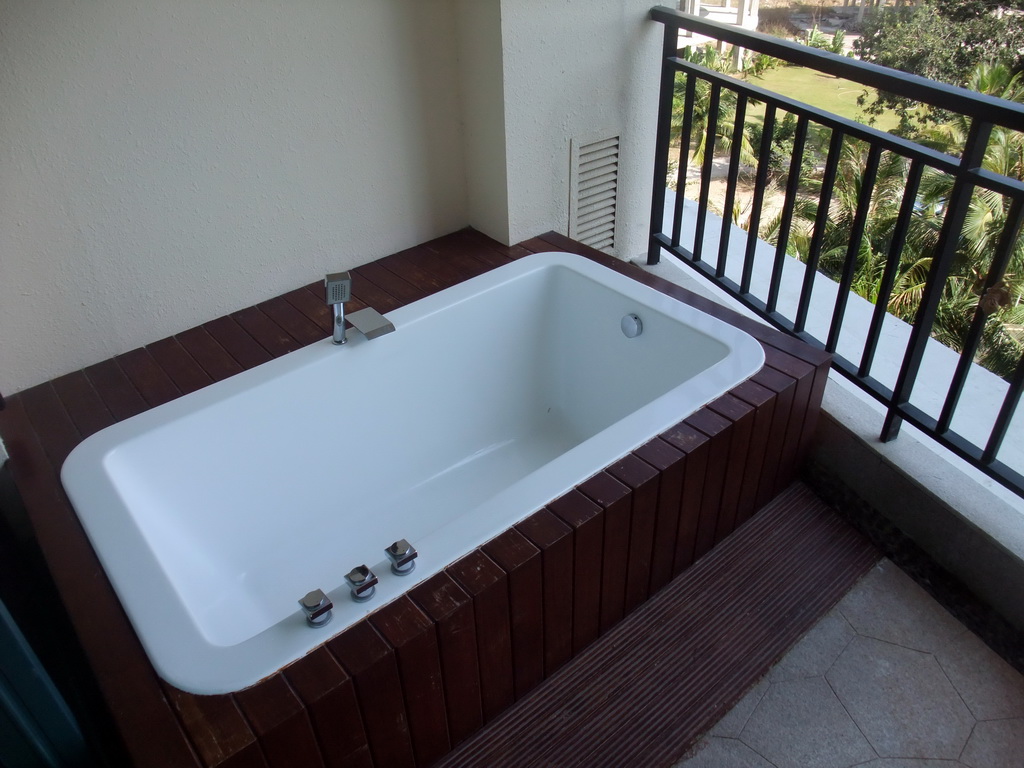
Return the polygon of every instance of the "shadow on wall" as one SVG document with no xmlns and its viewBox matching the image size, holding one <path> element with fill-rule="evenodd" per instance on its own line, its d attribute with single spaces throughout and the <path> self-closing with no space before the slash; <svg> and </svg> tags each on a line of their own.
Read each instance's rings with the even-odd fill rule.
<svg viewBox="0 0 1024 768">
<path fill-rule="evenodd" d="M 458 33 L 454 4 L 433 2 L 406 3 L 404 14 L 412 19 L 394 27 L 402 33 L 395 42 L 394 53 L 408 63 L 404 70 L 410 81 L 407 119 L 402 122 L 400 129 L 404 137 L 402 144 L 408 154 L 407 173 L 418 178 L 412 187 L 430 190 L 428 194 L 420 195 L 412 203 L 421 207 L 420 216 L 425 221 L 452 221 L 454 211 L 460 211 L 463 219 L 451 226 L 452 230 L 468 225 L 463 119 L 459 119 L 464 108 L 459 90 Z M 452 189 L 451 179 L 463 180 L 459 190 Z"/>
</svg>

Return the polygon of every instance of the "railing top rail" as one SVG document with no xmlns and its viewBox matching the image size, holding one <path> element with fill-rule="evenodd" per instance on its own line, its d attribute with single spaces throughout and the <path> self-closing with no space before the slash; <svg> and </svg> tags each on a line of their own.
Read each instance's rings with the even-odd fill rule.
<svg viewBox="0 0 1024 768">
<path fill-rule="evenodd" d="M 982 118 L 987 122 L 1024 132 L 1024 105 L 867 62 L 856 60 L 762 33 L 749 31 L 733 25 L 712 21 L 663 6 L 655 6 L 650 13 L 651 18 L 670 27 L 692 31 L 799 65 L 815 69 L 883 91 L 972 117 Z"/>
</svg>

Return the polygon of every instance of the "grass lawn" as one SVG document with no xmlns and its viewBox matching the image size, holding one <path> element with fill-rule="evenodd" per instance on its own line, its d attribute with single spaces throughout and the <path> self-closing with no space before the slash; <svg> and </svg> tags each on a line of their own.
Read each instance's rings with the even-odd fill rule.
<svg viewBox="0 0 1024 768">
<path fill-rule="evenodd" d="M 850 119 L 866 123 L 868 118 L 857 104 L 858 97 L 867 89 L 873 99 L 874 91 L 856 83 L 820 73 L 803 67 L 784 66 L 765 71 L 761 76 L 749 76 L 748 82 Z M 876 117 L 875 128 L 887 131 L 898 126 L 898 118 L 890 111 Z M 763 115 L 763 107 L 750 114 L 760 119 Z"/>
</svg>

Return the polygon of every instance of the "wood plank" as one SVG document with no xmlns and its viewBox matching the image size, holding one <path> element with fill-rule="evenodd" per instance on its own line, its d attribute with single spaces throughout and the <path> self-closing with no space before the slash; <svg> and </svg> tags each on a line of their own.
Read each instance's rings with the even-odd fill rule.
<svg viewBox="0 0 1024 768">
<path fill-rule="evenodd" d="M 574 552 L 573 559 L 573 606 L 572 645 L 574 655 L 597 639 L 600 633 L 601 580 L 604 539 L 604 522 L 601 507 L 574 489 L 551 502 L 546 507 L 573 531 Z"/>
<path fill-rule="evenodd" d="M 515 695 L 518 700 L 544 680 L 544 643 L 542 569 L 541 551 L 513 527 L 483 545 L 482 550 L 507 574 L 509 593 L 509 602 Z"/>
<path fill-rule="evenodd" d="M 785 442 L 780 460 L 779 475 L 777 479 L 777 487 L 781 490 L 796 478 L 800 460 L 801 438 L 814 386 L 814 378 L 815 368 L 803 361 L 789 355 L 774 352 L 770 348 L 766 348 L 766 365 L 791 377 L 796 381 L 796 389 L 792 406 L 787 423 Z"/>
<path fill-rule="evenodd" d="M 362 621 L 353 625 L 329 641 L 326 648 L 336 657 L 353 680 L 371 753 L 375 764 L 405 768 L 413 766 L 415 762 L 398 667 L 394 650 L 380 635 L 369 622 Z"/>
<path fill-rule="evenodd" d="M 371 262 L 360 266 L 353 270 L 353 274 L 360 282 L 364 281 L 375 286 L 381 291 L 393 297 L 400 306 L 413 302 L 429 294 L 429 290 L 415 286 L 395 273 L 376 262 Z M 363 297 L 362 293 L 358 294 Z"/>
<path fill-rule="evenodd" d="M 763 344 L 774 348 L 788 355 L 796 358 L 806 363 L 812 367 L 831 366 L 832 355 L 822 348 L 810 345 L 802 340 L 781 331 L 765 334 L 761 339 Z"/>
<path fill-rule="evenodd" d="M 168 698 L 184 724 L 206 768 L 269 768 L 255 737 L 231 696 L 226 695 L 198 696 L 181 691 L 169 685 L 164 685 Z M 166 761 L 165 765 L 174 764 Z"/>
<path fill-rule="evenodd" d="M 624 610 L 628 614 L 645 601 L 650 594 L 651 564 L 657 513 L 658 485 L 658 473 L 648 464 L 630 453 L 606 469 L 608 474 L 630 489 L 630 516 L 629 551 L 626 580 Z"/>
<path fill-rule="evenodd" d="M 323 339 L 325 335 L 320 327 L 283 297 L 279 297 L 256 305 L 262 312 L 302 346 L 311 344 Z"/>
<path fill-rule="evenodd" d="M 116 421 L 120 421 L 147 410 L 149 407 L 145 401 L 114 359 L 112 359 L 87 367 L 83 371 Z"/>
<path fill-rule="evenodd" d="M 205 324 L 201 327 L 230 354 L 242 369 L 250 369 L 270 360 L 274 357 L 256 341 L 233 317 L 222 317 Z"/>
<path fill-rule="evenodd" d="M 284 294 L 282 298 L 300 312 L 318 328 L 322 337 L 333 334 L 333 314 L 331 308 L 326 304 L 323 283 L 318 282 L 294 290 Z M 351 312 L 366 305 L 353 294 L 347 307 Z"/>
<path fill-rule="evenodd" d="M 352 680 L 333 656 L 321 646 L 284 669 L 283 674 L 302 701 L 309 714 L 324 763 L 329 767 L 357 764 L 357 755 L 365 755 L 367 764 L 371 764 L 367 739 Z"/>
<path fill-rule="evenodd" d="M 805 414 L 804 421 L 800 437 L 798 453 L 801 464 L 805 459 L 814 439 L 820 417 L 822 400 L 831 370 L 831 360 L 820 363 L 815 369 L 809 400 L 809 406 Z"/>
<path fill-rule="evenodd" d="M 604 535 L 601 580 L 601 601 L 600 630 L 602 634 L 622 618 L 625 611 L 625 589 L 628 570 L 630 517 L 630 490 L 605 472 L 600 472 L 578 486 L 579 490 L 602 508 Z"/>
<path fill-rule="evenodd" d="M 231 314 L 231 318 L 262 347 L 275 359 L 298 349 L 303 346 L 288 333 L 257 307 L 251 307 Z"/>
<path fill-rule="evenodd" d="M 760 506 L 758 492 L 765 480 L 767 458 L 772 441 L 772 428 L 776 399 L 775 394 L 752 380 L 747 380 L 732 390 L 731 394 L 750 405 L 755 411 L 754 423 L 747 455 L 747 474 L 749 479 L 745 484 L 740 498 L 737 522 L 741 524 L 751 517 Z"/>
<path fill-rule="evenodd" d="M 436 253 L 423 246 L 416 246 L 380 259 L 376 263 L 422 290 L 428 290 L 432 293 L 437 292 L 466 279 L 467 275 L 454 268 Z"/>
<path fill-rule="evenodd" d="M 839 595 L 819 580 L 821 571 L 830 569 L 820 561 L 829 558 L 842 558 L 844 547 L 834 547 L 826 539 L 821 550 L 816 542 L 808 548 L 815 562 L 808 568 L 801 569 L 794 563 L 771 562 L 765 576 L 776 578 L 771 593 L 756 576 L 745 584 L 747 595 L 736 594 L 735 601 L 752 609 L 748 616 L 738 620 L 735 614 L 715 618 L 711 629 L 708 647 L 713 652 L 703 658 L 695 671 L 704 678 L 698 683 L 688 686 L 675 712 L 683 715 L 682 721 L 698 722 L 705 728 L 711 724 L 715 708 L 701 703 L 720 698 L 735 682 L 763 673 L 780 652 L 776 644 L 780 636 L 786 638 L 786 645 L 795 641 L 794 626 L 806 629 L 836 602 Z M 632 728 L 644 743 L 634 740 L 616 756 L 630 763 L 649 759 L 659 762 L 667 756 L 664 748 L 654 744 L 668 740 L 670 744 L 679 721 L 667 722 L 669 713 L 660 710 L 654 716 L 641 719 L 635 713 L 619 711 L 624 715 L 614 724 L 617 732 L 603 731 L 596 743 L 588 744 L 592 766 L 610 766 L 620 764 L 608 761 L 606 752 L 610 743 L 618 745 L 623 729 Z M 634 685 L 659 698 L 672 695 L 679 683 L 648 674 L 635 681 Z M 871 565 L 875 556 L 858 561 L 845 569 L 839 580 L 846 588 Z M 799 601 L 791 611 L 770 613 L 752 610 L 753 606 L 773 598 L 790 606 Z M 742 642 L 742 660 L 735 660 L 735 637 L 742 632 L 748 633 Z M 817 590 L 806 588 L 809 581 L 818 585 Z M 734 692 L 727 700 L 737 697 Z"/>
<path fill-rule="evenodd" d="M 447 286 L 456 284 L 490 271 L 499 258 L 503 264 L 509 261 L 495 252 L 475 246 L 462 247 L 460 239 L 457 235 L 450 235 L 425 243 L 421 247 L 400 252 L 401 258 L 417 265 L 420 269 L 432 272 L 444 278 Z M 481 259 L 476 256 L 480 252 L 491 254 L 490 258 Z"/>
<path fill-rule="evenodd" d="M 515 698 L 515 688 L 511 641 L 511 621 L 507 578 L 505 572 L 480 550 L 475 550 L 446 568 L 446 572 L 473 598 L 480 671 L 482 711 L 485 723 L 490 721 L 512 704 Z"/>
<path fill-rule="evenodd" d="M 766 366 L 756 373 L 750 380 L 776 394 L 769 449 L 765 456 L 765 463 L 757 497 L 757 506 L 763 506 L 780 491 L 781 466 L 783 454 L 785 453 L 787 428 L 796 394 L 796 380 L 770 367 Z"/>
<path fill-rule="evenodd" d="M 706 655 L 696 670 L 703 678 L 699 683 L 687 686 L 674 711 L 658 711 L 655 716 L 641 720 L 629 712 L 615 724 L 621 732 L 600 734 L 607 741 L 590 746 L 599 750 L 592 765 L 613 765 L 604 756 L 610 742 L 617 744 L 623 729 L 634 729 L 629 746 L 620 751 L 619 758 L 638 763 L 671 761 L 672 752 L 664 748 L 669 744 L 679 749 L 679 729 L 682 724 L 685 733 L 709 727 L 719 712 L 738 698 L 735 687 L 763 673 L 786 646 L 792 643 L 834 604 L 844 591 L 877 560 L 878 553 L 863 544 L 854 532 L 833 517 L 813 535 L 799 538 L 801 545 L 786 561 L 776 558 L 768 562 L 763 574 L 755 574 L 744 583 L 745 593 L 737 593 L 736 598 L 752 608 L 744 617 L 737 612 L 713 617 L 710 630 L 721 639 L 707 643 L 713 653 Z M 636 681 L 660 698 L 679 689 L 675 686 L 666 687 L 664 680 L 654 676 Z M 735 647 L 735 638 L 741 634 L 742 651 Z M 762 606 L 767 600 L 776 610 L 766 611 Z M 668 631 L 679 630 L 679 626 L 667 626 Z M 780 605 L 790 606 L 790 610 L 779 610 Z"/>
<path fill-rule="evenodd" d="M 659 436 L 686 456 L 685 472 L 681 494 L 679 523 L 677 531 L 676 554 L 673 572 L 679 574 L 693 563 L 697 556 L 697 541 L 702 511 L 702 501 L 711 447 L 709 437 L 685 422 L 681 422 Z"/>
<path fill-rule="evenodd" d="M 740 499 L 745 490 L 752 499 L 751 488 L 756 492 L 757 477 L 747 471 L 747 460 L 754 423 L 755 411 L 749 404 L 727 393 L 706 406 L 711 410 L 731 422 L 730 451 L 727 461 L 721 512 L 716 532 L 716 541 L 720 541 L 731 533 L 739 523 L 740 514 Z"/>
<path fill-rule="evenodd" d="M 542 250 L 564 251 L 579 254 L 600 262 L 608 261 L 612 262 L 619 261 L 620 269 L 625 270 L 634 265 L 617 260 L 601 251 L 569 238 L 561 233 L 550 231 L 534 239 L 547 244 Z"/>
<path fill-rule="evenodd" d="M 48 382 L 19 392 L 21 402 L 35 432 L 53 466 L 59 470 L 67 456 L 80 440 L 80 434 L 64 407 L 51 384 Z"/>
<path fill-rule="evenodd" d="M 405 305 L 407 302 L 393 296 L 366 277 L 368 271 L 358 267 L 353 272 L 353 286 L 352 291 L 353 299 L 359 301 L 366 306 L 372 307 L 383 314 Z"/>
<path fill-rule="evenodd" d="M 271 768 L 293 768 L 299 755 L 303 764 L 313 768 L 322 768 L 324 764 L 309 718 L 304 706 L 281 674 L 275 674 L 256 685 L 233 694 L 234 699 L 250 724 L 268 763 Z"/>
<path fill-rule="evenodd" d="M 573 577 L 573 530 L 547 509 L 541 509 L 517 525 L 516 529 L 532 543 L 541 553 L 542 571 L 544 646 L 544 675 L 549 676 L 572 657 Z"/>
<path fill-rule="evenodd" d="M 486 267 L 494 268 L 523 257 L 531 252 L 520 245 L 507 246 L 471 228 L 466 228 L 425 244 L 429 248 L 441 251 L 453 258 L 464 258 L 478 261 Z"/>
<path fill-rule="evenodd" d="M 657 506 L 650 569 L 650 593 L 654 594 L 667 584 L 673 576 L 679 530 L 681 503 L 686 464 L 686 455 L 659 438 L 654 438 L 635 450 L 634 454 L 659 471 Z"/>
<path fill-rule="evenodd" d="M 409 597 L 404 595 L 370 614 L 368 619 L 395 650 L 415 757 L 417 765 L 428 765 L 441 757 L 451 749 L 443 691 L 439 646 L 434 624 Z"/>
<path fill-rule="evenodd" d="M 535 237 L 521 242 L 517 245 L 527 250 L 530 254 L 537 253 L 541 253 L 551 251 L 565 251 L 568 249 L 557 247 L 540 237 Z M 576 252 L 574 251 L 566 251 L 568 252 Z"/>
<path fill-rule="evenodd" d="M 472 598 L 444 572 L 434 575 L 413 589 L 409 595 L 435 623 L 443 672 L 444 694 L 450 738 L 453 746 L 459 744 L 483 726 L 480 672 L 475 617 Z"/>
<path fill-rule="evenodd" d="M 183 393 L 160 367 L 146 348 L 139 348 L 115 357 L 116 361 L 135 388 L 151 408 L 163 404 L 179 397 Z"/>
<path fill-rule="evenodd" d="M 179 334 L 175 337 L 184 350 L 188 352 L 191 356 L 213 381 L 223 380 L 242 371 L 242 367 L 228 352 L 204 327 L 197 327 Z"/>
<path fill-rule="evenodd" d="M 344 762 L 340 764 L 339 768 L 375 768 L 371 752 L 369 746 L 367 746 L 349 756 Z"/>
<path fill-rule="evenodd" d="M 146 346 L 147 350 L 154 360 L 182 394 L 186 394 L 200 389 L 210 384 L 213 380 L 199 364 L 175 338 L 170 337 Z"/>
<path fill-rule="evenodd" d="M 82 438 L 87 437 L 115 422 L 114 416 L 103 402 L 90 381 L 83 371 L 75 371 L 53 380 L 54 390 Z"/>
<path fill-rule="evenodd" d="M 704 480 L 700 505 L 701 509 L 694 552 L 694 560 L 699 559 L 714 547 L 718 540 L 717 535 L 723 500 L 728 459 L 730 452 L 731 422 L 708 410 L 704 409 L 689 416 L 685 421 L 690 426 L 704 433 L 710 440 L 707 470 Z"/>
</svg>

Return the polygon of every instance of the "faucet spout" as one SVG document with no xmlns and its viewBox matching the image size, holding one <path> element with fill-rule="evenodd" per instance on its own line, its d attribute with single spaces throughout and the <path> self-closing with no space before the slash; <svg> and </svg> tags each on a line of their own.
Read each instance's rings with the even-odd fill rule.
<svg viewBox="0 0 1024 768">
<path fill-rule="evenodd" d="M 337 345 L 345 344 L 347 340 L 345 325 L 346 317 L 344 305 L 351 297 L 351 277 L 348 271 L 328 274 L 325 278 L 326 303 L 332 308 L 333 318 L 332 324 L 333 332 L 333 343 Z M 356 331 L 369 340 L 394 331 L 395 325 L 372 307 L 366 307 L 352 313 L 347 319 Z"/>
<path fill-rule="evenodd" d="M 327 274 L 325 278 L 325 287 L 326 303 L 332 307 L 333 319 L 333 343 L 338 345 L 346 343 L 345 326 L 345 316 L 344 303 L 351 298 L 351 276 L 349 271 Z"/>
<path fill-rule="evenodd" d="M 345 324 L 345 311 L 343 302 L 331 305 L 333 316 L 332 327 L 333 333 L 332 340 L 334 344 L 339 345 L 346 343 Z"/>
</svg>

